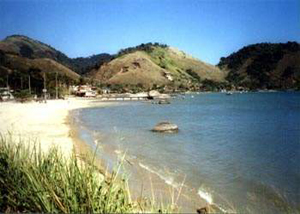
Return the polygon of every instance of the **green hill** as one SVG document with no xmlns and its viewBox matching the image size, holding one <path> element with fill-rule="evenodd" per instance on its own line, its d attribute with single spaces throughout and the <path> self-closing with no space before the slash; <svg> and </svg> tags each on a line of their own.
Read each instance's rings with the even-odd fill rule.
<svg viewBox="0 0 300 214">
<path fill-rule="evenodd" d="M 138 86 L 145 88 L 150 88 L 164 86 L 174 89 L 182 87 L 192 89 L 201 86 L 201 82 L 205 80 L 210 80 L 218 82 L 224 81 L 226 73 L 214 66 L 203 62 L 190 56 L 185 53 L 174 48 L 156 43 L 149 43 L 147 44 L 143 44 L 133 48 L 122 50 L 118 53 L 112 61 L 103 64 L 100 68 L 94 69 L 88 74 L 88 76 L 103 83 L 115 85 L 121 85 L 125 87 Z"/>
<path fill-rule="evenodd" d="M 251 89 L 300 89 L 300 45 L 295 42 L 289 42 L 285 43 L 279 43 L 275 44 L 269 43 L 261 43 L 247 46 L 232 54 L 227 57 L 222 57 L 218 65 L 219 68 L 228 72 L 228 76 L 226 78 L 232 85 L 245 87 Z"/>
</svg>

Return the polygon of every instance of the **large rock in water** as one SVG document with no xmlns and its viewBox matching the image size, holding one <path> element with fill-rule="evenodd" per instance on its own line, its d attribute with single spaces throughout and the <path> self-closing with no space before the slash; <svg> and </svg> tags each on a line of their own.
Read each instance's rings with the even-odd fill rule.
<svg viewBox="0 0 300 214">
<path fill-rule="evenodd" d="M 158 132 L 171 133 L 178 132 L 178 126 L 175 124 L 173 124 L 169 122 L 161 122 L 157 124 L 152 130 L 154 132 Z"/>
</svg>

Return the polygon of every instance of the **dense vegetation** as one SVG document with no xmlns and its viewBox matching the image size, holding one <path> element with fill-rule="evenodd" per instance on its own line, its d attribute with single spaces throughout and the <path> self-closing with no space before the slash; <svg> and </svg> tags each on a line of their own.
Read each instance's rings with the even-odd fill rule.
<svg viewBox="0 0 300 214">
<path fill-rule="evenodd" d="M 89 57 L 80 57 L 71 59 L 71 65 L 74 70 L 75 71 L 80 74 L 83 75 L 85 74 L 94 68 L 98 68 L 104 63 L 106 63 L 110 61 L 114 58 L 114 56 L 109 54 L 104 53 L 102 54 L 93 55 Z"/>
<path fill-rule="evenodd" d="M 237 52 L 232 54 L 227 57 L 222 57 L 218 65 L 222 69 L 230 70 L 226 79 L 231 83 L 237 86 L 241 86 L 253 89 L 288 89 L 292 88 L 296 89 L 300 89 L 300 45 L 295 42 L 289 42 L 287 43 L 280 43 L 276 44 L 268 43 L 254 44 L 243 48 Z"/>
<path fill-rule="evenodd" d="M 105 177 L 94 164 L 93 155 L 85 157 L 85 162 L 81 161 L 74 155 L 69 160 L 65 159 L 58 149 L 54 148 L 47 153 L 42 153 L 39 147 L 32 142 L 26 142 L 30 147 L 24 145 L 19 139 L 17 142 L 11 137 L 2 137 L 0 139 L 0 212 L 17 213 L 31 212 L 48 213 L 126 213 L 149 212 L 167 212 L 174 211 L 171 206 L 155 205 L 154 201 L 146 200 L 142 200 L 138 202 L 132 200 L 126 178 L 119 174 L 122 165 L 117 166 L 113 172 Z"/>
<path fill-rule="evenodd" d="M 154 46 L 155 47 L 159 47 L 164 48 L 169 47 L 165 44 L 157 43 L 158 42 L 154 43 L 148 42 L 150 43 L 145 43 L 145 44 L 143 43 L 139 45 L 134 47 L 130 47 L 125 49 L 121 49 L 117 54 L 115 57 L 116 58 L 123 55 L 135 52 L 136 51 L 144 51 L 148 53 L 152 52 Z"/>
</svg>

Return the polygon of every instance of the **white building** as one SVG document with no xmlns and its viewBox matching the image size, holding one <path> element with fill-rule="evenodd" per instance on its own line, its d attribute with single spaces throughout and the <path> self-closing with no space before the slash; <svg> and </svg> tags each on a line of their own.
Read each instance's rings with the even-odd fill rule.
<svg viewBox="0 0 300 214">
<path fill-rule="evenodd" d="M 11 100 L 15 99 L 14 98 L 14 97 L 9 89 L 10 88 L 0 88 L 0 100 L 6 101 Z"/>
</svg>

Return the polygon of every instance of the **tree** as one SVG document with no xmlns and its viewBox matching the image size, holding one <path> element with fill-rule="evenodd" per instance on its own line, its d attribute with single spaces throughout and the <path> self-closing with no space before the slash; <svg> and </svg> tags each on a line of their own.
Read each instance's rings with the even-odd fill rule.
<svg viewBox="0 0 300 214">
<path fill-rule="evenodd" d="M 80 77 L 79 81 L 79 85 L 85 85 L 86 81 L 83 77 Z"/>
</svg>

